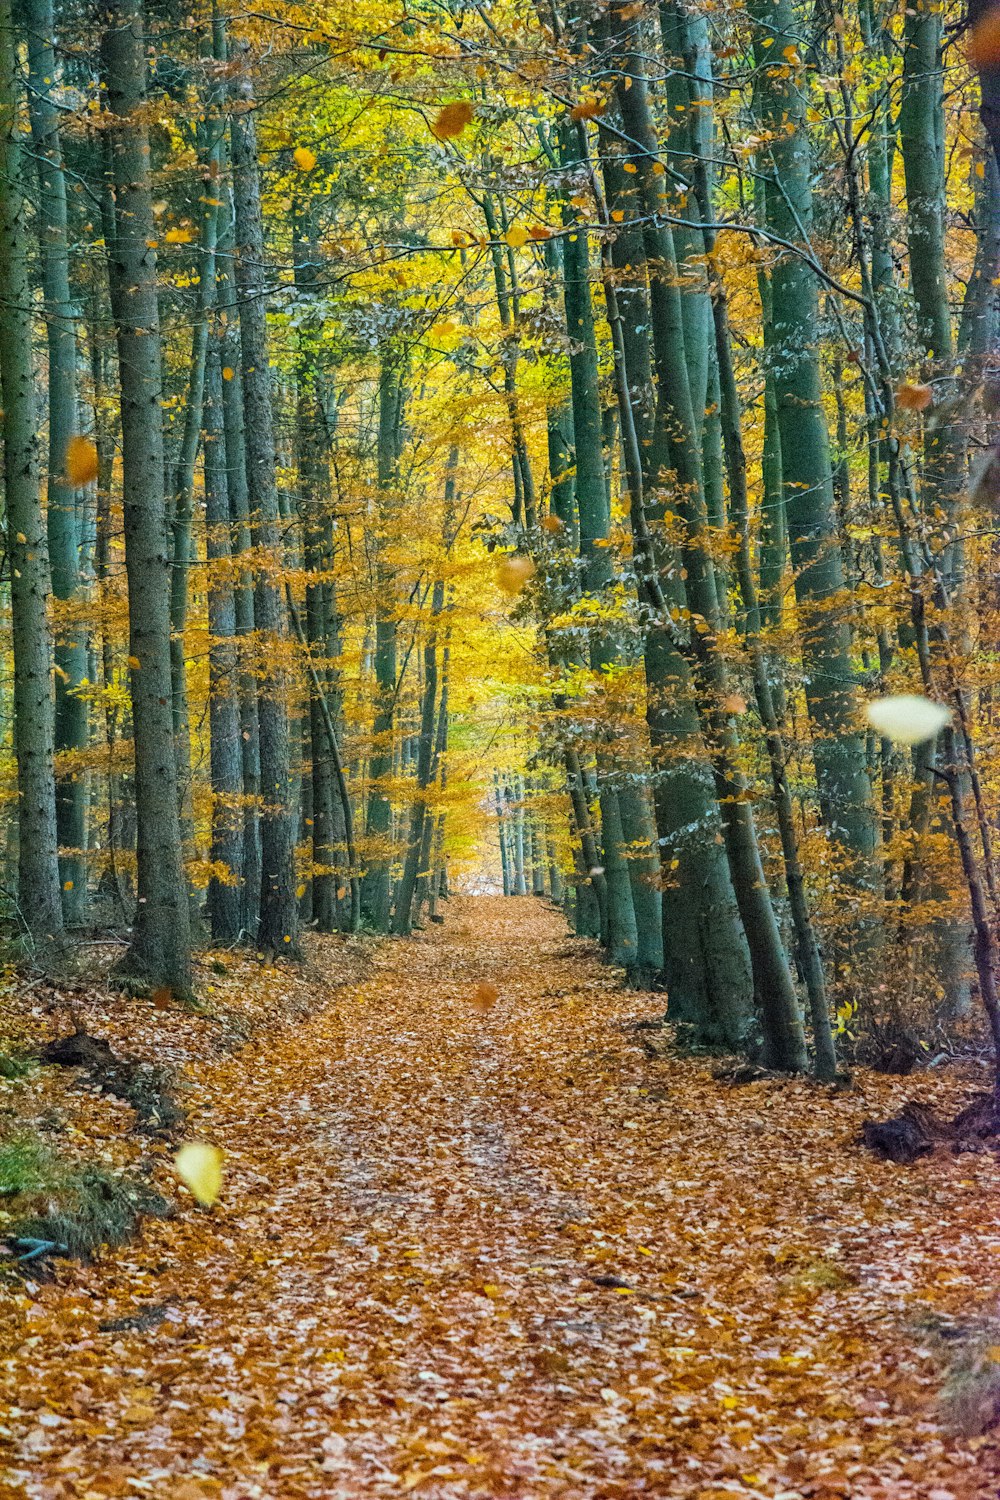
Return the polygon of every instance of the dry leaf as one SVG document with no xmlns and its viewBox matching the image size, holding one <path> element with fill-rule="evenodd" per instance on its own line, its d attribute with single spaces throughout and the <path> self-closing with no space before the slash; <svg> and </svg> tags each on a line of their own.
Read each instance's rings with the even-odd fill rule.
<svg viewBox="0 0 1000 1500">
<path fill-rule="evenodd" d="M 472 1008 L 481 1013 L 486 1014 L 492 1009 L 498 998 L 498 988 L 489 981 L 480 981 L 470 1001 Z"/>
<path fill-rule="evenodd" d="M 966 49 L 969 62 L 976 70 L 986 70 L 1000 65 L 1000 5 L 993 5 L 970 30 Z"/>
<path fill-rule="evenodd" d="M 75 486 L 85 486 L 98 478 L 98 454 L 96 446 L 92 440 L 82 435 L 75 435 L 68 440 L 64 462 L 65 475 L 68 481 Z"/>
<path fill-rule="evenodd" d="M 472 121 L 474 112 L 470 102 L 463 100 L 457 100 L 444 106 L 436 116 L 431 126 L 432 133 L 440 140 L 447 140 L 458 136 Z"/>
<path fill-rule="evenodd" d="M 912 411 L 923 411 L 930 405 L 933 399 L 933 388 L 928 384 L 904 384 L 899 387 L 896 393 L 896 402 L 901 409 Z"/>
<path fill-rule="evenodd" d="M 503 591 L 511 595 L 519 593 L 536 571 L 533 561 L 521 553 L 503 557 L 496 568 L 496 579 L 499 586 Z"/>
</svg>

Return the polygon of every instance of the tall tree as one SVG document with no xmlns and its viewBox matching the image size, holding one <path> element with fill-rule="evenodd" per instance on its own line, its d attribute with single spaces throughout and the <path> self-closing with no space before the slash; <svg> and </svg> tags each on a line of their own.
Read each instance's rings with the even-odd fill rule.
<svg viewBox="0 0 1000 1500">
<path fill-rule="evenodd" d="M 47 541 L 53 594 L 57 600 L 70 601 L 78 594 L 81 533 L 78 519 L 76 487 L 66 468 L 70 440 L 78 433 L 76 309 L 71 292 L 66 183 L 56 91 L 59 79 L 52 0 L 24 0 L 28 65 L 28 93 L 33 149 L 39 187 L 37 216 L 45 315 L 48 361 Z M 87 779 L 77 767 L 57 777 L 56 812 L 63 911 L 67 924 L 77 924 L 83 919 L 87 891 L 86 836 Z M 83 628 L 79 622 L 63 628 L 55 645 L 55 751 L 81 752 L 88 742 L 87 703 L 81 691 L 87 676 L 87 645 Z"/>
<path fill-rule="evenodd" d="M 298 922 L 294 865 L 294 823 L 291 795 L 287 674 L 283 666 L 286 619 L 277 575 L 282 563 L 267 319 L 267 271 L 253 93 L 248 51 L 239 56 L 231 126 L 235 236 L 235 270 L 238 289 L 247 480 L 253 542 L 258 556 L 254 595 L 255 623 L 262 655 L 259 690 L 261 877 L 260 914 L 256 940 L 263 950 L 289 954 L 298 953 Z"/>
<path fill-rule="evenodd" d="M 137 980 L 186 996 L 191 990 L 189 913 L 183 868 L 173 736 L 170 645 L 170 558 L 166 522 L 162 404 L 163 398 L 154 221 L 147 121 L 147 54 L 140 0 L 115 0 L 104 8 L 101 62 L 108 107 L 112 189 L 114 196 L 114 240 L 108 248 L 108 274 L 120 369 L 125 553 L 129 606 L 130 694 L 133 720 L 137 833 L 137 906 L 132 941 L 124 968 Z"/>
<path fill-rule="evenodd" d="M 59 942 L 62 931 L 54 777 L 54 741 L 51 690 L 52 650 L 47 614 L 50 585 L 46 537 L 39 490 L 39 444 L 32 357 L 27 162 L 21 130 L 15 37 L 9 0 L 0 0 L 0 165 L 3 181 L 0 201 L 0 383 L 2 390 L 7 542 L 11 581 L 11 609 L 14 661 L 14 735 L 18 785 L 18 896 L 20 912 L 36 952 L 46 954 Z"/>
</svg>

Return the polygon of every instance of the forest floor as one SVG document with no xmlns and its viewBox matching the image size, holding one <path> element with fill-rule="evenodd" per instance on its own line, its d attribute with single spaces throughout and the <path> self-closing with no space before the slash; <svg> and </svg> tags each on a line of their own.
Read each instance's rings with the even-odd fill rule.
<svg viewBox="0 0 1000 1500">
<path fill-rule="evenodd" d="M 631 1023 L 662 1013 L 662 996 L 630 994 L 548 906 L 530 899 L 451 900 L 444 926 L 386 944 L 318 940 L 311 959 L 330 980 L 347 961 L 351 982 L 328 992 L 319 979 L 267 970 L 258 991 L 294 990 L 299 1020 L 222 1047 L 206 1018 L 156 1014 L 161 1054 L 183 1065 L 188 1136 L 218 1143 L 227 1158 L 221 1201 L 198 1210 L 170 1174 L 171 1143 L 144 1143 L 154 1180 L 180 1204 L 173 1219 L 146 1219 L 138 1239 L 86 1266 L 57 1261 L 53 1278 L 0 1283 L 8 1310 L 0 1325 L 0 1436 L 14 1455 L 0 1494 L 46 1500 L 134 1495 L 163 1500 L 352 1500 L 361 1496 L 486 1497 L 903 1497 L 966 1500 L 1000 1493 L 1000 1449 L 992 1436 L 960 1436 L 954 1425 L 1000 1397 L 1000 1166 L 995 1155 L 936 1156 L 910 1168 L 878 1163 L 856 1142 L 861 1121 L 917 1097 L 955 1108 L 982 1076 L 959 1067 L 901 1081 L 859 1073 L 851 1090 L 769 1078 L 738 1089 L 715 1079 L 706 1060 L 646 1057 Z M 127 1109 L 64 1083 L 63 1110 L 84 1108 L 67 1134 L 90 1133 L 114 1160 L 126 1159 Z M 144 1011 L 131 1028 L 141 1046 Z"/>
</svg>

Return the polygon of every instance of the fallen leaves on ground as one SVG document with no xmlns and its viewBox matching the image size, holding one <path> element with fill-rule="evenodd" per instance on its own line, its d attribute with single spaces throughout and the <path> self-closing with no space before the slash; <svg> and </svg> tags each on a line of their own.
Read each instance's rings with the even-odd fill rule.
<svg viewBox="0 0 1000 1500">
<path fill-rule="evenodd" d="M 996 1500 L 1000 1463 L 996 1441 L 950 1435 L 938 1405 L 944 1370 L 927 1329 L 993 1313 L 1000 1234 L 1000 1169 L 993 1155 L 936 1157 L 911 1170 L 875 1162 L 855 1141 L 863 1117 L 891 1113 L 917 1092 L 947 1112 L 983 1079 L 972 1065 L 902 1081 L 861 1074 L 853 1091 L 767 1077 L 739 1089 L 715 1079 L 703 1060 L 645 1057 L 630 1023 L 658 1017 L 663 997 L 626 992 L 589 943 L 568 937 L 560 916 L 536 900 L 479 898 L 448 902 L 445 927 L 373 949 L 369 973 L 295 1026 L 188 1062 L 188 1132 L 225 1150 L 226 1192 L 209 1216 L 185 1205 L 174 1220 L 147 1222 L 141 1240 L 91 1266 L 59 1265 L 54 1283 L 29 1282 L 17 1300 L 18 1337 L 5 1352 L 0 1390 L 15 1493 L 37 1500 L 146 1494 L 157 1500 L 357 1500 L 357 1496 L 534 1497 L 832 1500 Z M 156 1025 L 178 1022 L 171 1048 L 192 1052 L 212 1034 L 202 1017 L 149 1011 Z M 481 1015 L 468 1002 L 483 974 L 502 976 L 505 1004 Z M 154 1156 L 156 1183 L 170 1192 L 170 1150 Z M 322 967 L 333 972 L 342 950 L 332 939 Z M 274 986 L 295 985 L 292 969 L 277 968 Z"/>
</svg>

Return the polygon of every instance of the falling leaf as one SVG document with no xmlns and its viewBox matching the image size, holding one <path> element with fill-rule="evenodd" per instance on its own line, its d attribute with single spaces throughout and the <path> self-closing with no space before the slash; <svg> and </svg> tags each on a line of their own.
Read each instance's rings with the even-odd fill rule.
<svg viewBox="0 0 1000 1500">
<path fill-rule="evenodd" d="M 540 523 L 541 527 L 547 532 L 554 535 L 561 533 L 564 529 L 563 522 L 556 515 L 549 513 L 542 517 Z"/>
<path fill-rule="evenodd" d="M 605 112 L 606 106 L 605 101 L 595 98 L 580 100 L 570 111 L 570 118 L 574 121 L 583 121 L 597 118 Z"/>
<path fill-rule="evenodd" d="M 731 693 L 723 701 L 722 706 L 726 713 L 736 715 L 741 715 L 746 711 L 747 705 L 746 701 L 739 693 Z"/>
<path fill-rule="evenodd" d="M 478 985 L 471 998 L 471 1006 L 477 1011 L 484 1014 L 489 1012 L 497 1001 L 498 995 L 498 988 L 489 981 L 481 981 Z"/>
<path fill-rule="evenodd" d="M 307 147 L 300 145 L 293 152 L 293 160 L 297 168 L 303 172 L 309 172 L 316 166 L 317 158 L 315 153 Z"/>
<path fill-rule="evenodd" d="M 191 243 L 194 238 L 194 232 L 190 227 L 184 226 L 179 226 L 167 230 L 164 238 L 167 243 L 174 244 L 184 244 Z"/>
<path fill-rule="evenodd" d="M 503 557 L 496 568 L 496 579 L 500 588 L 510 595 L 517 595 L 535 572 L 535 565 L 529 557 L 521 554 L 516 554 Z"/>
<path fill-rule="evenodd" d="M 529 236 L 528 230 L 519 225 L 513 225 L 508 230 L 505 236 L 506 243 L 512 248 L 517 249 L 521 248 L 528 242 Z"/>
<path fill-rule="evenodd" d="M 173 992 L 170 986 L 166 985 L 158 987 L 154 990 L 150 998 L 155 1009 L 160 1010 L 168 1009 L 171 1005 L 173 1001 Z"/>
<path fill-rule="evenodd" d="M 438 113 L 431 126 L 432 133 L 440 140 L 447 140 L 459 136 L 473 119 L 473 107 L 468 101 L 458 100 L 445 105 Z"/>
<path fill-rule="evenodd" d="M 234 372 L 233 368 L 229 366 L 225 366 L 222 370 L 222 378 L 226 381 L 231 381 L 234 377 Z"/>
<path fill-rule="evenodd" d="M 187 1142 L 179 1149 L 174 1158 L 175 1170 L 196 1201 L 205 1206 L 211 1206 L 218 1198 L 222 1183 L 222 1153 L 217 1147 L 201 1142 Z"/>
<path fill-rule="evenodd" d="M 904 384 L 899 387 L 896 393 L 896 403 L 902 410 L 923 411 L 930 405 L 933 399 L 933 388 L 928 384 Z"/>
<path fill-rule="evenodd" d="M 914 745 L 931 740 L 950 722 L 951 714 L 947 707 L 917 695 L 904 694 L 886 697 L 869 702 L 866 708 L 867 721 L 883 736 L 899 744 Z"/>
<path fill-rule="evenodd" d="M 98 455 L 96 446 L 92 440 L 82 435 L 73 435 L 68 441 L 65 454 L 64 465 L 66 478 L 73 486 L 85 486 L 98 478 Z"/>
<path fill-rule="evenodd" d="M 1000 5 L 993 5 L 970 30 L 967 43 L 967 56 L 972 67 L 978 70 L 990 69 L 1000 64 Z"/>
<path fill-rule="evenodd" d="M 141 663 L 139 658 L 133 655 L 129 655 L 127 659 L 127 665 L 133 672 L 141 669 Z"/>
</svg>

